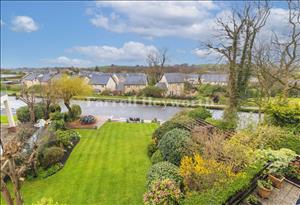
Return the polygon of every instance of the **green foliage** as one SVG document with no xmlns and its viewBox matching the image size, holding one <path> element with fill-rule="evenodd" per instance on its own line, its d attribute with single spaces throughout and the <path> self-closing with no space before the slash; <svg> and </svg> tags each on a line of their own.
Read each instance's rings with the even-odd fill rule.
<svg viewBox="0 0 300 205">
<path fill-rule="evenodd" d="M 154 86 L 149 86 L 145 87 L 142 91 L 142 95 L 146 96 L 147 97 L 162 97 L 164 92 L 164 90 L 158 87 Z"/>
<path fill-rule="evenodd" d="M 46 178 L 53 175 L 54 174 L 60 170 L 63 166 L 61 163 L 58 163 L 45 170 L 41 168 L 38 173 L 38 177 L 41 178 Z"/>
<path fill-rule="evenodd" d="M 158 147 L 162 154 L 164 158 L 165 159 L 170 162 L 176 165 L 179 165 L 181 160 L 183 156 L 190 155 L 193 153 L 193 149 L 194 147 L 193 142 L 188 131 L 176 128 L 166 133 L 163 137 L 159 142 Z"/>
<path fill-rule="evenodd" d="M 204 84 L 200 86 L 199 85 L 198 91 L 201 96 L 208 97 L 212 96 L 218 93 L 223 93 L 225 94 L 226 92 L 226 88 L 222 86 L 216 85 Z"/>
<path fill-rule="evenodd" d="M 35 105 L 34 108 L 35 118 L 36 120 L 41 119 L 45 119 L 45 115 L 46 107 L 43 103 L 39 103 Z"/>
<path fill-rule="evenodd" d="M 179 168 L 176 166 L 168 162 L 160 162 L 153 165 L 152 166 L 148 172 L 147 177 L 147 184 L 148 188 L 150 188 L 152 183 L 153 182 L 157 180 L 169 179 L 174 181 L 180 187 L 182 183 L 182 178 L 179 174 Z"/>
<path fill-rule="evenodd" d="M 279 126 L 295 126 L 300 124 L 300 108 L 299 104 L 294 103 L 290 103 L 283 101 L 284 102 L 276 101 L 274 102 L 269 104 L 266 109 L 266 120 L 272 124 Z"/>
<path fill-rule="evenodd" d="M 50 113 L 50 119 L 53 120 L 64 120 L 64 113 L 58 112 L 52 112 L 54 113 Z"/>
<path fill-rule="evenodd" d="M 153 182 L 149 190 L 144 195 L 143 200 L 145 205 L 162 205 L 160 204 L 169 205 L 174 205 L 178 204 L 180 199 L 182 195 L 180 189 L 176 184 L 175 182 L 169 179 L 163 179 L 165 180 L 160 180 Z"/>
<path fill-rule="evenodd" d="M 23 106 L 23 107 L 18 108 L 16 112 L 17 118 L 20 122 L 25 123 L 30 121 L 30 115 L 29 110 L 27 106 Z"/>
<path fill-rule="evenodd" d="M 239 176 L 229 180 L 225 183 L 220 186 L 216 185 L 214 186 L 210 189 L 206 191 L 202 192 L 194 192 L 187 196 L 183 202 L 184 205 L 206 205 L 210 204 L 215 205 L 220 205 L 225 204 L 228 199 L 239 191 L 247 189 L 253 177 L 262 169 L 263 165 L 262 164 L 258 164 L 256 165 L 250 166 L 241 174 Z"/>
<path fill-rule="evenodd" d="M 49 108 L 49 111 L 52 113 L 59 112 L 60 113 L 61 112 L 61 108 L 59 104 L 51 104 Z"/>
<path fill-rule="evenodd" d="M 62 131 L 64 130 L 58 130 L 57 132 L 56 130 L 55 136 L 56 134 L 56 139 L 58 143 L 66 147 L 67 146 L 72 144 L 72 141 L 80 138 L 80 134 L 77 131 L 73 130 L 68 130 Z"/>
<path fill-rule="evenodd" d="M 234 122 L 230 122 L 223 119 L 219 119 L 207 118 L 206 121 L 210 123 L 223 130 L 228 131 L 234 131 L 236 128 L 236 124 Z"/>
<path fill-rule="evenodd" d="M 152 164 L 156 164 L 156 163 L 164 161 L 163 156 L 160 150 L 158 150 L 155 152 L 154 153 L 151 158 L 151 160 Z"/>
<path fill-rule="evenodd" d="M 153 139 L 149 145 L 148 144 L 147 151 L 148 157 L 150 158 L 153 154 L 154 153 L 158 150 L 157 146 L 154 140 Z"/>
<path fill-rule="evenodd" d="M 75 105 L 75 104 L 71 106 L 71 113 L 70 111 L 69 115 L 72 120 L 78 119 L 82 112 L 81 107 L 79 105 Z"/>
<path fill-rule="evenodd" d="M 273 187 L 272 186 L 272 182 L 269 180 L 258 180 L 257 183 L 259 187 L 267 189 L 272 189 Z"/>
<path fill-rule="evenodd" d="M 60 161 L 64 155 L 64 149 L 61 149 L 63 148 L 52 146 L 54 147 L 45 148 L 42 153 L 42 159 L 41 163 L 42 163 L 44 168 L 47 168 L 59 162 L 61 162 Z"/>
<path fill-rule="evenodd" d="M 34 128 L 24 128 L 20 130 L 17 134 L 17 139 L 23 141 L 27 140 L 31 137 L 35 130 Z"/>
<path fill-rule="evenodd" d="M 51 122 L 51 129 L 55 131 L 59 130 L 63 130 L 66 129 L 65 126 L 65 122 L 62 118 L 61 120 L 55 120 Z"/>
<path fill-rule="evenodd" d="M 205 120 L 205 119 L 213 117 L 212 116 L 212 115 L 209 110 L 205 109 L 207 108 L 200 107 L 195 109 L 194 109 L 188 113 L 188 116 L 194 119 L 201 119 Z"/>
<path fill-rule="evenodd" d="M 57 202 L 56 202 L 51 198 L 42 198 L 41 200 L 37 201 L 38 202 L 31 204 L 34 205 L 64 205 L 66 204 L 61 204 Z"/>
<path fill-rule="evenodd" d="M 168 121 L 164 123 L 158 128 L 157 128 L 153 134 L 153 139 L 157 140 L 155 141 L 158 142 L 159 142 L 164 135 L 168 132 L 176 128 L 182 128 L 183 130 L 184 126 L 182 124 L 172 121 Z"/>
</svg>

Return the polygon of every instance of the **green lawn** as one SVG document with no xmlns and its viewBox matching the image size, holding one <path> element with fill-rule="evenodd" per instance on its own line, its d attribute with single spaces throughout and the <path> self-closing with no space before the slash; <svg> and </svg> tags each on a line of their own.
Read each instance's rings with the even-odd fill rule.
<svg viewBox="0 0 300 205">
<path fill-rule="evenodd" d="M 7 124 L 8 123 L 8 119 L 6 115 L 1 115 L 0 118 L 1 116 L 0 120 L 1 124 L 4 123 L 2 124 Z M 15 115 L 14 117 L 15 121 L 17 121 L 17 117 Z"/>
<path fill-rule="evenodd" d="M 137 124 L 119 123 L 111 122 L 104 125 L 98 130 L 80 130 L 82 137 L 79 143 L 75 148 L 63 169 L 51 177 L 42 180 L 26 181 L 22 188 L 25 204 L 29 204 L 43 197 L 50 197 L 59 202 L 71 205 L 77 204 L 88 205 L 92 204 L 111 205 L 127 204 L 134 205 L 138 205 L 142 204 L 142 196 L 145 190 L 145 177 L 150 164 L 147 154 L 147 146 L 150 141 L 152 133 L 157 126 L 156 124 Z"/>
</svg>

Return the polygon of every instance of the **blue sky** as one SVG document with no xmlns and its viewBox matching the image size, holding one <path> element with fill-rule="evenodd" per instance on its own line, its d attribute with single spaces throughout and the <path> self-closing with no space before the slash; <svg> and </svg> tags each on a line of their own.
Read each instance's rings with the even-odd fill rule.
<svg viewBox="0 0 300 205">
<path fill-rule="evenodd" d="M 213 56 L 207 56 L 206 52 L 199 48 L 201 42 L 211 39 L 215 30 L 214 25 L 216 16 L 225 16 L 233 4 L 226 2 L 214 2 L 210 1 L 202 2 L 98 2 L 91 1 L 63 2 L 54 1 L 42 2 L 34 1 L 30 2 L 22 1 L 1 1 L 1 67 L 18 67 L 73 66 L 83 67 L 99 65 L 108 65 L 112 64 L 127 65 L 146 64 L 146 57 L 148 53 L 154 52 L 160 48 L 167 48 L 169 53 L 169 64 L 176 64 L 187 63 L 191 64 L 212 63 L 217 62 Z M 277 2 L 272 9 L 268 24 L 265 29 L 265 37 L 269 36 L 272 31 L 284 32 L 284 22 L 283 17 L 286 13 L 283 3 Z"/>
</svg>

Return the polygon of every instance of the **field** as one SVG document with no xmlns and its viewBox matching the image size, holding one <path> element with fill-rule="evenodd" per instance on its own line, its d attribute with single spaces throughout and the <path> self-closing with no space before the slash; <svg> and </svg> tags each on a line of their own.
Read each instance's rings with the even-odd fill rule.
<svg viewBox="0 0 300 205">
<path fill-rule="evenodd" d="M 112 122 L 104 125 L 98 130 L 80 130 L 82 137 L 79 143 L 73 151 L 64 168 L 54 175 L 46 179 L 40 180 L 26 181 L 22 188 L 25 204 L 31 204 L 43 197 L 50 197 L 59 202 L 71 205 L 78 204 L 91 205 L 89 204 L 114 205 L 124 204 L 137 205 L 142 204 L 142 196 L 145 190 L 145 179 L 146 173 L 150 165 L 150 162 L 147 156 L 147 145 L 150 141 L 151 135 L 157 125 L 153 124 L 139 124 L 117 123 Z"/>
</svg>

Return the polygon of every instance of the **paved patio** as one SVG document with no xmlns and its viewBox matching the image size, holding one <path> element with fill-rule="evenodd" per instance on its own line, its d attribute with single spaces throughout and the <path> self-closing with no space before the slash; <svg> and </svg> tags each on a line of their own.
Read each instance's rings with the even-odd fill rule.
<svg viewBox="0 0 300 205">
<path fill-rule="evenodd" d="M 289 183 L 285 181 L 284 182 L 283 187 L 280 189 L 278 189 L 274 188 L 271 195 L 269 199 L 261 199 L 260 197 L 260 201 L 264 204 L 262 205 L 296 205 L 296 203 L 300 195 L 300 188 Z"/>
</svg>

